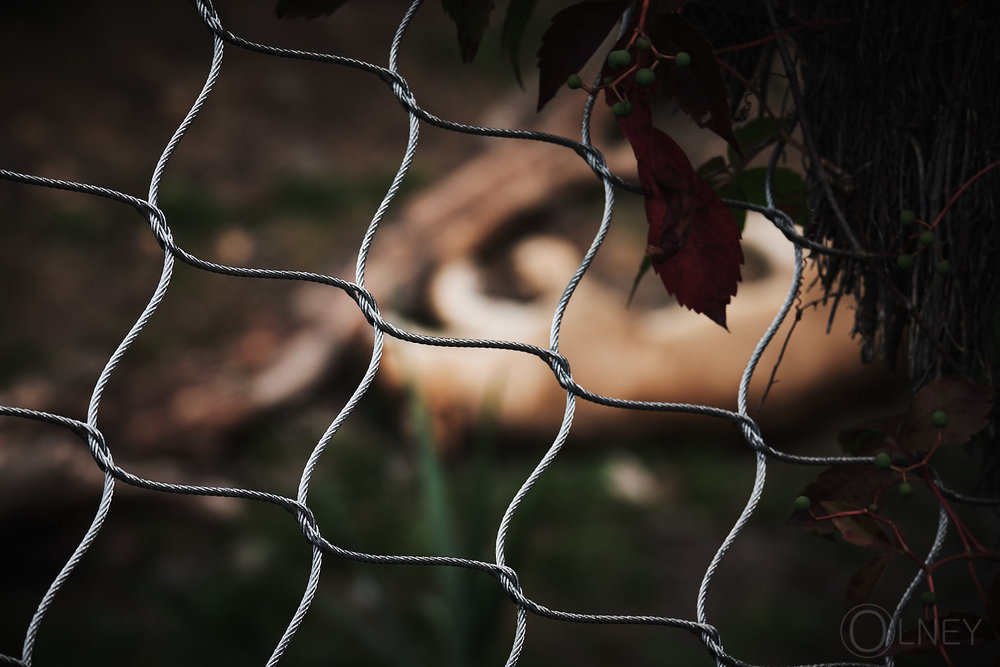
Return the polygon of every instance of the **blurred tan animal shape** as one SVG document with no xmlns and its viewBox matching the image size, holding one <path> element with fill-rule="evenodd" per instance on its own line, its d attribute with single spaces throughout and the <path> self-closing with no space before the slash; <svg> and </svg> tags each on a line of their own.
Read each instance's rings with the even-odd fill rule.
<svg viewBox="0 0 1000 667">
<path fill-rule="evenodd" d="M 555 198 L 572 196 L 572 188 L 594 183 L 594 175 L 573 152 L 541 143 L 506 141 L 497 143 L 415 198 L 379 231 L 368 266 L 367 284 L 379 300 L 384 316 L 406 328 L 440 336 L 512 340 L 548 347 L 550 321 L 558 299 L 583 255 L 581 247 L 552 233 L 504 234 L 521 217 Z M 785 297 L 792 276 L 793 248 L 762 216 L 750 215 L 744 237 L 745 278 L 728 311 L 730 334 L 709 320 L 676 305 L 651 274 L 647 280 L 659 289 L 661 307 L 626 307 L 628 291 L 588 274 L 579 286 L 563 321 L 560 350 L 568 357 L 575 380 L 591 391 L 622 398 L 707 404 L 734 408 L 740 375 L 749 356 Z M 487 403 L 497 410 L 503 426 L 536 434 L 555 432 L 566 400 L 549 367 L 535 357 L 507 351 L 429 347 L 389 339 L 380 378 L 394 387 L 414 386 L 432 411 L 439 438 L 447 444 L 466 430 Z M 838 318 L 826 336 L 828 311 L 807 310 L 786 352 L 768 411 L 793 411 L 800 417 L 817 409 L 809 397 L 820 388 L 833 386 L 859 374 L 858 349 L 851 339 L 849 318 Z M 318 324 L 302 345 L 329 351 L 333 341 L 365 331 L 354 304 L 344 299 L 332 309 L 328 291 L 307 287 L 301 311 Z M 577 406 L 576 428 L 591 435 L 638 427 L 643 420 L 664 418 L 585 404 Z M 507 244 L 509 275 L 504 278 L 532 296 L 528 300 L 503 298 L 489 294 L 486 270 L 475 258 L 487 247 L 495 254 L 497 245 Z M 642 246 L 624 248 L 612 234 L 599 256 L 626 257 L 615 270 L 631 279 Z M 437 326 L 420 328 L 395 309 L 417 301 L 428 304 Z M 785 335 L 783 330 L 762 362 L 753 389 L 760 396 Z M 635 170 L 628 147 L 608 154 L 608 164 L 619 174 Z M 271 392 L 281 364 L 256 382 L 262 391 Z M 578 223 L 596 232 L 602 211 L 597 204 L 589 218 Z M 283 373 L 299 385 L 301 373 Z M 297 349 L 292 345 L 285 356 L 293 359 Z"/>
</svg>

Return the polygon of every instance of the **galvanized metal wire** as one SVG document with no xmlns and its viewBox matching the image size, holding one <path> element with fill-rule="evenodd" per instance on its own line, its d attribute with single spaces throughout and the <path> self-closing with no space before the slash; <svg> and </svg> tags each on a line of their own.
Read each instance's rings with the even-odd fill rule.
<svg viewBox="0 0 1000 667">
<path fill-rule="evenodd" d="M 211 33 L 213 53 L 204 85 L 156 162 L 146 199 L 96 185 L 0 169 L 2 179 L 30 186 L 53 188 L 108 199 L 135 209 L 147 222 L 164 255 L 160 276 L 147 304 L 106 363 L 93 389 L 85 420 L 14 406 L 0 406 L 0 417 L 33 420 L 71 431 L 85 444 L 104 477 L 102 493 L 91 525 L 44 595 L 27 628 L 20 657 L 0 655 L 0 662 L 30 667 L 48 610 L 95 540 L 108 517 L 117 482 L 158 493 L 226 497 L 281 506 L 295 518 L 312 556 L 301 599 L 266 664 L 278 665 L 315 599 L 325 556 L 373 564 L 461 568 L 479 571 L 496 579 L 518 611 L 507 666 L 519 663 L 531 615 L 572 623 L 657 625 L 693 634 L 720 665 L 748 665 L 726 651 L 720 632 L 712 624 L 708 605 L 714 575 L 753 514 L 763 494 L 768 463 L 773 460 L 806 465 L 871 462 L 872 457 L 813 457 L 788 454 L 770 447 L 748 410 L 748 388 L 760 359 L 790 311 L 799 292 L 803 267 L 803 248 L 825 253 L 828 249 L 797 234 L 789 218 L 774 206 L 770 182 L 783 145 L 776 145 L 766 179 L 767 206 L 757 206 L 744 202 L 726 202 L 764 214 L 789 240 L 795 268 L 786 296 L 746 365 L 738 390 L 738 408 L 735 412 L 708 405 L 630 400 L 596 394 L 574 381 L 569 360 L 558 351 L 564 313 L 612 225 L 616 188 L 637 192 L 639 188 L 610 172 L 600 152 L 590 143 L 590 119 L 595 97 L 586 100 L 580 140 L 525 130 L 482 127 L 445 120 L 424 110 L 398 67 L 400 45 L 422 2 L 415 0 L 402 19 L 391 45 L 388 68 L 341 56 L 274 47 L 250 41 L 227 30 L 210 0 L 193 0 L 199 16 Z M 118 366 L 156 312 L 170 286 L 176 260 L 208 272 L 245 278 L 312 282 L 340 290 L 353 299 L 373 330 L 372 349 L 366 372 L 341 410 L 319 439 L 302 468 L 295 498 L 253 489 L 168 483 L 135 475 L 114 462 L 112 445 L 100 430 L 101 399 Z M 384 81 L 409 117 L 408 139 L 397 173 L 372 217 L 359 249 L 353 281 L 313 272 L 223 265 L 200 258 L 175 243 L 168 218 L 156 203 L 166 169 L 187 131 L 209 99 L 222 70 L 223 53 L 226 44 L 275 57 L 312 61 L 364 71 Z M 386 335 L 418 345 L 501 350 L 534 356 L 551 368 L 554 379 L 567 393 L 561 426 L 547 451 L 513 496 L 497 528 L 493 563 L 458 557 L 367 553 L 343 548 L 326 539 L 309 505 L 310 483 L 318 462 L 369 390 L 378 374 Z M 645 614 L 582 613 L 553 609 L 531 598 L 522 588 L 517 572 L 506 560 L 507 537 L 523 501 L 556 460 L 572 429 L 577 399 L 628 410 L 690 413 L 725 420 L 739 428 L 756 463 L 755 479 L 744 508 L 704 572 L 698 595 L 696 620 Z M 567 284 L 553 314 L 548 348 L 517 341 L 436 337 L 406 330 L 384 318 L 374 295 L 365 285 L 366 265 L 381 224 L 407 176 L 417 150 L 420 126 L 425 123 L 460 133 L 550 143 L 578 153 L 603 184 L 605 206 L 592 242 Z M 935 559 L 947 531 L 948 519 L 942 510 L 929 560 Z M 941 486 L 952 499 L 973 503 L 991 503 L 997 501 L 966 496 Z M 916 585 L 917 578 L 902 597 L 893 622 Z M 868 664 L 836 662 L 827 665 Z"/>
</svg>

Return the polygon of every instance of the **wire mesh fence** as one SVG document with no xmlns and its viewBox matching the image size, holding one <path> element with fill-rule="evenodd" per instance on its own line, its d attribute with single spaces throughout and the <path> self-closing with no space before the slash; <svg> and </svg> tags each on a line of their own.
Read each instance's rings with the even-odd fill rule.
<svg viewBox="0 0 1000 667">
<path fill-rule="evenodd" d="M 157 493 L 230 498 L 282 507 L 296 521 L 312 558 L 301 599 L 266 663 L 277 665 L 292 642 L 316 597 L 325 556 L 372 564 L 467 569 L 495 579 L 517 612 L 506 665 L 518 664 L 532 615 L 569 623 L 661 626 L 694 635 L 718 664 L 743 665 L 748 664 L 726 650 L 725 637 L 716 629 L 709 600 L 717 570 L 750 520 L 763 495 L 770 461 L 810 466 L 872 462 L 874 457 L 814 457 L 785 453 L 768 444 L 750 411 L 747 394 L 761 356 L 792 309 L 801 288 L 804 248 L 861 262 L 871 257 L 863 251 L 837 251 L 799 235 L 788 215 L 776 208 L 771 191 L 772 176 L 785 145 L 780 140 L 773 150 L 765 186 L 767 205 L 727 200 L 728 205 L 760 212 L 787 237 L 795 268 L 785 299 L 748 360 L 737 390 L 738 406 L 735 411 L 707 405 L 629 400 L 595 393 L 573 380 L 572 361 L 559 351 L 563 316 L 612 226 L 616 187 L 637 193 L 638 187 L 613 174 L 591 141 L 591 115 L 596 95 L 586 99 L 579 139 L 525 130 L 482 127 L 451 121 L 428 112 L 418 103 L 418 94 L 400 73 L 400 47 L 422 2 L 415 0 L 403 17 L 389 49 L 388 67 L 337 55 L 275 47 L 252 41 L 229 31 L 209 0 L 194 0 L 197 15 L 209 31 L 214 49 L 203 87 L 157 160 L 144 198 L 102 186 L 0 169 L 0 178 L 27 186 L 57 189 L 108 200 L 132 209 L 145 220 L 163 255 L 159 280 L 144 309 L 122 338 L 93 387 L 85 419 L 15 406 L 0 406 L 0 416 L 37 421 L 75 434 L 86 447 L 105 477 L 100 502 L 89 528 L 42 598 L 28 626 L 20 656 L 0 655 L 0 662 L 31 666 L 51 606 L 100 533 L 110 513 L 116 485 L 124 484 Z M 302 464 L 297 492 L 293 498 L 257 489 L 173 483 L 137 476 L 114 461 L 115 442 L 107 440 L 99 427 L 104 391 L 168 294 L 177 261 L 202 271 L 246 279 L 309 282 L 340 291 L 354 301 L 372 330 L 372 347 L 366 370 L 351 395 Z M 207 103 L 223 71 L 223 53 L 227 45 L 267 56 L 356 69 L 382 81 L 408 116 L 408 139 L 393 181 L 373 214 L 357 254 L 355 275 L 351 279 L 314 272 L 226 265 L 201 258 L 175 242 L 170 220 L 159 205 L 160 187 L 169 164 L 187 132 Z M 495 533 L 495 548 L 493 561 L 447 556 L 400 555 L 354 551 L 328 541 L 310 506 L 311 483 L 320 460 L 368 392 L 378 375 L 386 336 L 414 345 L 467 348 L 470 355 L 485 348 L 534 357 L 552 371 L 552 381 L 565 390 L 565 408 L 560 426 L 547 451 L 510 500 Z M 703 571 L 693 619 L 644 614 L 581 613 L 550 608 L 523 589 L 517 570 L 508 563 L 508 539 L 522 505 L 546 470 L 555 465 L 573 426 L 576 404 L 581 400 L 623 410 L 687 413 L 727 422 L 741 433 L 755 464 L 755 481 L 743 509 Z M 386 319 L 379 307 L 378 296 L 366 287 L 366 268 L 381 225 L 410 172 L 424 124 L 461 134 L 494 137 L 511 141 L 544 142 L 572 152 L 588 165 L 603 187 L 604 203 L 598 229 L 574 273 L 566 277 L 566 286 L 552 316 L 548 347 L 507 340 L 442 338 L 414 332 Z M 950 519 L 943 509 L 938 513 L 935 537 L 923 561 L 932 564 L 943 545 Z M 900 598 L 890 623 L 898 624 L 905 605 L 922 579 L 918 571 Z M 940 485 L 941 489 L 955 499 L 969 499 Z M 830 666 L 868 663 L 836 662 Z"/>
</svg>

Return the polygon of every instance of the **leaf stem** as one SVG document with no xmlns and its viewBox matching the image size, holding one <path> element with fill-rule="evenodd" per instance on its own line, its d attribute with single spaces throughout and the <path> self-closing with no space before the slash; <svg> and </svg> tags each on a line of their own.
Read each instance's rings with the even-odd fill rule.
<svg viewBox="0 0 1000 667">
<path fill-rule="evenodd" d="M 954 524 L 967 554 L 973 553 L 973 549 L 981 553 L 988 551 L 976 539 L 969 529 L 961 520 L 933 482 L 926 468 L 922 472 L 926 482 Z M 987 597 L 974 567 L 971 559 L 967 559 L 966 564 L 970 575 L 982 603 L 987 605 Z"/>
<path fill-rule="evenodd" d="M 842 19 L 820 19 L 778 32 L 763 38 L 758 39 L 750 42 L 721 48 L 714 51 L 716 55 L 723 53 L 741 50 L 761 45 L 778 38 L 807 28 L 841 24 L 850 22 L 854 19 L 848 18 Z"/>
<path fill-rule="evenodd" d="M 962 193 L 967 189 L 978 179 L 989 171 L 1000 165 L 1000 160 L 998 160 L 985 167 L 974 175 L 954 193 L 930 226 L 931 229 L 936 228 L 940 221 Z"/>
<path fill-rule="evenodd" d="M 1000 560 L 1000 553 L 994 552 L 987 552 L 983 553 L 957 553 L 940 559 L 934 562 L 929 568 L 936 571 L 944 566 L 957 561 L 966 560 L 970 561 L 979 560 Z"/>
</svg>

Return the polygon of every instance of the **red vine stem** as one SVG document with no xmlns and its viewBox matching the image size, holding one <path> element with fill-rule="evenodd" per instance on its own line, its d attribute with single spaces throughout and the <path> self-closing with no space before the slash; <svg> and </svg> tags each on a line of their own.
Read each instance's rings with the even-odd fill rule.
<svg viewBox="0 0 1000 667">
<path fill-rule="evenodd" d="M 786 132 L 780 123 L 780 119 L 768 105 L 761 95 L 756 91 L 748 80 L 726 62 L 717 58 L 718 63 L 741 82 L 745 85 L 746 89 L 754 95 L 761 105 L 761 107 L 774 123 L 777 132 L 786 143 L 804 155 L 808 152 L 805 147 Z M 839 178 L 843 178 L 847 176 L 842 169 L 831 163 L 825 158 L 820 158 L 820 162 L 823 167 L 832 172 Z"/>
<path fill-rule="evenodd" d="M 946 565 L 957 561 L 966 560 L 1000 560 L 1000 554 L 988 552 L 986 553 L 966 553 L 954 554 L 940 559 L 936 561 L 930 566 L 931 570 L 937 570 Z"/>
<path fill-rule="evenodd" d="M 805 154 L 805 147 L 799 142 L 786 133 L 780 122 L 779 118 L 762 97 L 753 88 L 750 82 L 725 61 L 717 59 L 718 63 L 740 81 L 746 87 L 748 91 L 751 91 L 758 100 L 766 114 L 772 119 L 779 134 L 785 142 Z"/>
<path fill-rule="evenodd" d="M 948 667 L 955 667 L 947 652 L 937 621 L 935 619 L 935 632 L 938 633 L 938 648 L 941 655 Z"/>
<path fill-rule="evenodd" d="M 948 665 L 953 665 L 943 643 L 938 605 L 935 600 L 925 612 L 925 619 L 929 612 L 933 619 L 934 635 L 937 647 L 943 658 Z M 926 573 L 926 577 L 928 589 L 932 594 L 936 593 L 932 571 L 928 566 Z"/>
<path fill-rule="evenodd" d="M 645 25 L 649 7 L 649 0 L 643 0 L 639 18 L 637 24 L 637 30 L 644 30 Z"/>
<path fill-rule="evenodd" d="M 970 555 L 974 553 L 973 547 L 980 553 L 986 552 L 985 548 L 979 543 L 960 519 L 943 496 L 940 491 L 930 478 L 929 473 L 923 469 L 922 474 L 925 481 L 936 497 L 956 527 L 959 536 L 966 550 L 965 555 Z M 987 602 L 986 595 L 971 559 L 966 558 L 966 565 L 980 599 L 985 606 Z"/>
<path fill-rule="evenodd" d="M 956 514 L 935 484 L 934 484 L 926 470 L 922 470 L 921 474 L 925 482 L 956 526 L 958 533 L 961 538 L 968 552 L 976 551 L 981 552 L 987 551 L 975 538 L 967 527 Z"/>
<path fill-rule="evenodd" d="M 866 509 L 860 509 L 856 510 L 846 510 L 823 516 L 811 516 L 815 521 L 831 520 L 836 518 L 865 515 L 876 521 L 887 525 L 892 531 L 897 541 L 899 546 L 894 548 L 895 551 L 900 552 L 914 561 L 919 567 L 930 575 L 930 568 L 926 563 L 910 550 L 898 527 L 894 521 L 875 514 Z"/>
<path fill-rule="evenodd" d="M 945 206 L 938 215 L 930 226 L 931 229 L 936 228 L 940 221 L 962 193 L 974 183 L 978 179 L 989 171 L 1000 165 L 1000 160 L 998 160 L 985 167 L 974 175 L 954 193 Z"/>
<path fill-rule="evenodd" d="M 849 17 L 844 19 L 821 19 L 814 21 L 795 27 L 784 30 L 763 38 L 742 44 L 721 48 L 714 51 L 716 55 L 723 53 L 740 50 L 753 47 L 798 31 L 806 28 L 840 24 L 852 21 Z"/>
<path fill-rule="evenodd" d="M 942 444 L 943 440 L 942 432 L 939 429 L 937 433 L 936 440 L 930 451 L 919 461 L 909 466 L 897 469 L 905 476 L 905 473 L 927 466 L 931 458 Z"/>
</svg>

